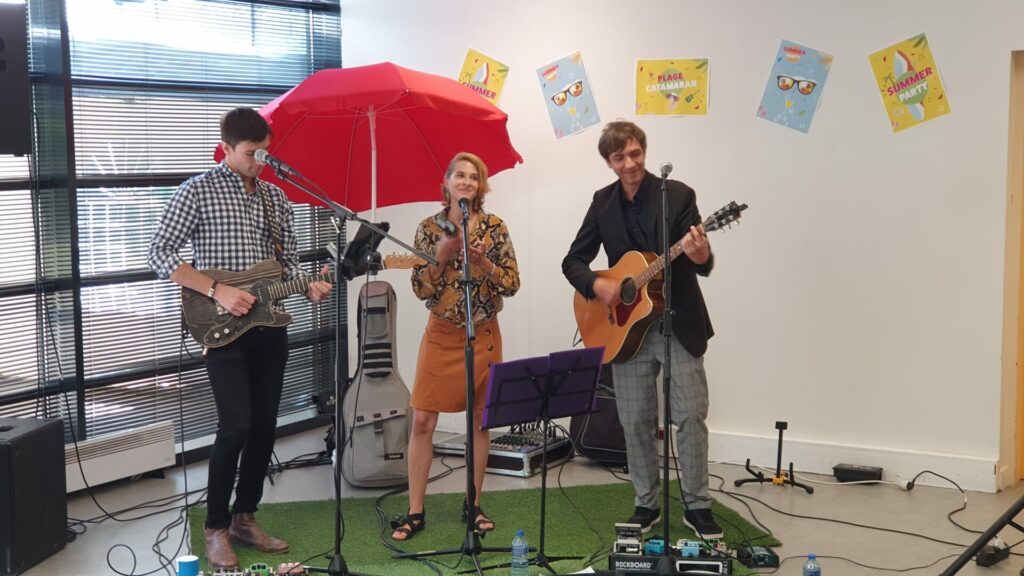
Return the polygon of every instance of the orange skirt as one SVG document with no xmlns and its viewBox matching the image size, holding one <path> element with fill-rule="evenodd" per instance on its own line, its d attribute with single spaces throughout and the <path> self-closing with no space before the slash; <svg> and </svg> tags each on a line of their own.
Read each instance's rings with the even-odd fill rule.
<svg viewBox="0 0 1024 576">
<path fill-rule="evenodd" d="M 467 403 L 465 359 L 465 349 L 466 335 L 464 327 L 459 327 L 430 313 L 420 347 L 410 404 L 413 408 L 438 412 L 461 412 L 466 410 Z M 502 340 L 497 318 L 476 325 L 474 345 L 474 403 L 477 411 L 482 410 L 485 402 L 486 384 L 491 363 L 502 362 Z"/>
</svg>

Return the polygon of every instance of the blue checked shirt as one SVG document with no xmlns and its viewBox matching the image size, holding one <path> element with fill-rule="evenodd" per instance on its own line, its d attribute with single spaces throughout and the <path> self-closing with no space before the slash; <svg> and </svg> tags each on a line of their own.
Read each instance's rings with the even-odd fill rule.
<svg viewBox="0 0 1024 576">
<path fill-rule="evenodd" d="M 276 258 L 259 193 L 246 194 L 242 178 L 222 162 L 217 166 L 182 183 L 172 196 L 162 216 L 149 248 L 148 265 L 160 278 L 167 279 L 184 261 L 178 252 L 186 243 L 191 242 L 194 259 L 193 266 L 200 270 L 216 268 L 240 273 L 262 260 Z M 297 240 L 294 232 L 292 207 L 281 189 L 258 178 L 255 185 L 268 194 L 278 220 L 283 251 L 281 258 L 285 281 L 302 275 L 297 252 Z"/>
</svg>

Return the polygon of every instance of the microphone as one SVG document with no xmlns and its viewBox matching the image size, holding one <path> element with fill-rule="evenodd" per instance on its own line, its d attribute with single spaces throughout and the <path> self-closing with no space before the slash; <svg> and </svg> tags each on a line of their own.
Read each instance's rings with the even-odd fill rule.
<svg viewBox="0 0 1024 576">
<path fill-rule="evenodd" d="M 661 176 L 664 180 L 671 172 L 674 166 L 669 162 L 663 162 L 660 168 L 661 172 Z"/>
<path fill-rule="evenodd" d="M 259 149 L 253 154 L 256 161 L 269 165 L 275 170 L 293 175 L 300 175 L 300 173 L 279 159 L 271 155 L 264 149 Z"/>
<path fill-rule="evenodd" d="M 455 225 L 446 218 L 442 219 L 439 225 L 443 232 L 448 236 L 454 236 L 457 232 Z"/>
<path fill-rule="evenodd" d="M 465 198 L 461 198 L 458 202 L 459 206 L 463 212 L 464 218 L 469 219 L 469 200 Z"/>
</svg>

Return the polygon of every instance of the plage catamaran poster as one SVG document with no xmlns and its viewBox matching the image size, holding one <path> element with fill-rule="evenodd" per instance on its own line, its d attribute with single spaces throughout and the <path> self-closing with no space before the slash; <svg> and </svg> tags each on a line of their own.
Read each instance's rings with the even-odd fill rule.
<svg viewBox="0 0 1024 576">
<path fill-rule="evenodd" d="M 664 59 L 662 60 L 638 60 L 636 67 L 636 98 L 635 111 L 636 115 L 659 115 L 663 116 L 706 115 L 708 106 L 708 87 L 709 68 L 707 59 Z"/>
</svg>

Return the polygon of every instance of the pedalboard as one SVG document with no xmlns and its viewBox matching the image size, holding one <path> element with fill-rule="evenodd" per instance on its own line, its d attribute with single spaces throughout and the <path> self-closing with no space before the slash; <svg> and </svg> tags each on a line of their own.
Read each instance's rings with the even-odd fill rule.
<svg viewBox="0 0 1024 576">
<path fill-rule="evenodd" d="M 609 558 L 609 569 L 617 573 L 628 574 L 655 574 L 662 556 L 639 554 L 611 554 Z M 673 556 L 672 560 L 677 572 L 696 571 L 713 574 L 733 575 L 732 562 L 731 558 L 715 557 L 683 557 Z"/>
</svg>

